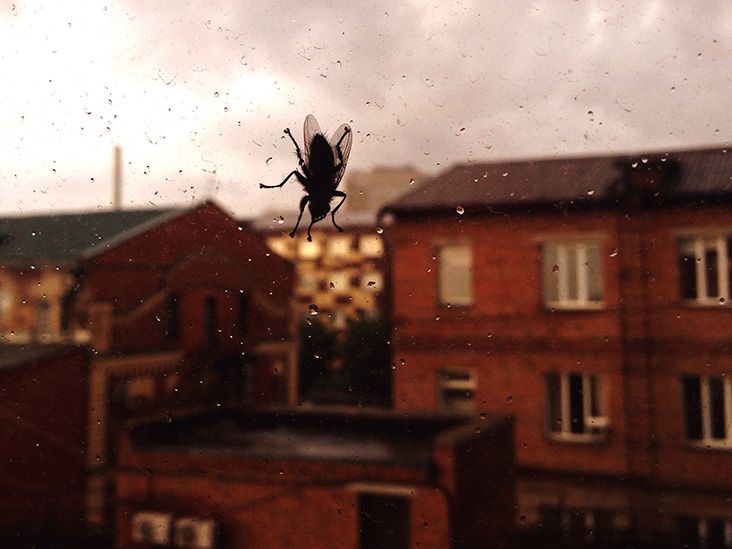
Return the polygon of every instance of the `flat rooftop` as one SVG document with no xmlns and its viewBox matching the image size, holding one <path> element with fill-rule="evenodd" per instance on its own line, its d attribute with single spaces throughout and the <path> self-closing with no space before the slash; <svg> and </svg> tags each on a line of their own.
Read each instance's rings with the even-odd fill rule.
<svg viewBox="0 0 732 549">
<path fill-rule="evenodd" d="M 437 437 L 469 424 L 469 420 L 453 416 L 436 415 L 418 416 L 396 412 L 355 410 L 351 411 L 299 410 L 258 411 L 246 409 L 218 409 L 172 420 L 158 420 L 133 426 L 131 432 L 132 441 L 138 450 L 181 452 L 214 455 L 232 455 L 255 458 L 358 462 L 412 466 L 423 466 L 431 463 L 433 446 Z"/>
</svg>

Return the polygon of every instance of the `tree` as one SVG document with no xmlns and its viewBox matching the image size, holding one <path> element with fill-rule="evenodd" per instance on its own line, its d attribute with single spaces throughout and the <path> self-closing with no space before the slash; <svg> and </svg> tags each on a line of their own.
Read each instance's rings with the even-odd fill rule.
<svg viewBox="0 0 732 549">
<path fill-rule="evenodd" d="M 299 355 L 298 359 L 299 371 L 299 394 L 303 397 L 307 396 L 320 382 L 330 376 L 332 362 L 335 355 L 336 339 L 335 334 L 315 316 L 308 316 L 301 319 L 299 326 Z"/>
<path fill-rule="evenodd" d="M 357 319 L 349 321 L 349 326 L 341 348 L 344 372 L 352 391 L 368 402 L 384 404 L 389 402 L 391 397 L 391 379 L 390 356 L 388 342 L 388 326 L 382 319 L 362 316 Z"/>
</svg>

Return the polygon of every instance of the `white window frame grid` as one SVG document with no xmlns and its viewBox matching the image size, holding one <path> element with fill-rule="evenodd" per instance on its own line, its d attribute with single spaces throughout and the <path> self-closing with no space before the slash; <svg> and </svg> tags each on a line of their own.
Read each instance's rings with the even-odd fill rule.
<svg viewBox="0 0 732 549">
<path fill-rule="evenodd" d="M 596 393 L 595 398 L 600 412 L 603 413 L 602 390 L 602 377 L 594 374 L 575 372 L 549 372 L 558 376 L 560 381 L 559 390 L 560 411 L 561 417 L 561 431 L 555 431 L 553 428 L 550 403 L 551 395 L 547 394 L 548 431 L 550 438 L 561 441 L 582 442 L 589 442 L 599 440 L 605 437 L 606 431 L 610 425 L 608 415 L 593 416 L 591 412 L 592 406 L 592 386 L 591 379 L 594 375 L 596 382 Z M 571 431 L 571 417 L 570 378 L 574 375 L 579 375 L 582 379 L 583 419 L 586 429 L 596 429 L 600 432 L 575 433 Z M 547 393 L 550 389 L 547 383 Z"/>
<path fill-rule="evenodd" d="M 730 299 L 729 284 L 729 267 L 727 253 L 727 239 L 725 235 L 701 235 L 685 237 L 679 241 L 679 252 L 683 251 L 684 246 L 691 242 L 692 251 L 695 261 L 696 298 L 686 298 L 685 301 L 701 305 L 713 305 L 728 304 Z M 706 268 L 706 250 L 716 248 L 717 256 L 717 278 L 719 289 L 718 295 L 712 296 L 708 295 Z"/>
<path fill-rule="evenodd" d="M 718 377 L 716 376 L 699 376 L 700 386 L 700 396 L 702 439 L 689 439 L 692 444 L 708 448 L 732 448 L 732 380 L 729 376 L 721 377 L 723 385 L 723 408 L 722 412 L 725 426 L 725 437 L 720 439 L 712 436 L 711 392 L 709 384 L 710 377 Z"/>
<path fill-rule="evenodd" d="M 444 391 L 458 391 L 465 392 L 472 391 L 473 395 L 472 401 L 474 405 L 475 397 L 475 391 L 477 387 L 477 381 L 475 372 L 469 369 L 453 368 L 443 368 L 438 371 L 438 377 L 439 405 L 443 410 L 447 408 L 444 396 Z M 447 379 L 444 375 L 454 374 L 465 375 L 466 377 L 459 379 Z"/>
<path fill-rule="evenodd" d="M 599 309 L 604 307 L 603 297 L 598 300 L 589 300 L 590 286 L 590 269 L 588 257 L 588 248 L 595 245 L 601 251 L 601 242 L 593 240 L 557 240 L 545 242 L 542 248 L 543 261 L 547 261 L 546 254 L 549 249 L 554 249 L 556 253 L 556 261 L 557 271 L 552 273 L 554 264 L 544 269 L 544 275 L 557 276 L 557 300 L 550 300 L 544 297 L 545 305 L 558 309 Z M 569 299 L 569 282 L 568 251 L 569 246 L 576 249 L 577 299 Z M 601 295 L 604 296 L 604 288 L 602 254 L 599 254 L 598 272 Z M 554 280 L 550 280 L 546 282 L 554 285 Z"/>
<path fill-rule="evenodd" d="M 723 521 L 724 527 L 724 547 L 732 547 L 732 519 L 728 518 L 710 518 L 702 517 L 697 519 L 697 527 L 698 537 L 701 547 L 707 547 L 709 532 L 708 532 L 710 520 L 719 520 Z"/>
</svg>

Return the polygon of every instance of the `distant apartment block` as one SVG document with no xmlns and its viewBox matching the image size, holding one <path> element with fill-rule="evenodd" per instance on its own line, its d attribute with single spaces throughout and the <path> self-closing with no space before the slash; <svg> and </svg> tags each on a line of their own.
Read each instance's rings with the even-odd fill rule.
<svg viewBox="0 0 732 549">
<path fill-rule="evenodd" d="M 458 412 L 512 414 L 515 418 L 515 452 L 520 471 L 517 494 L 519 523 L 564 541 L 606 543 L 626 534 L 710 547 L 732 545 L 732 416 L 732 350 L 730 278 L 732 263 L 732 152 L 717 149 L 631 156 L 556 159 L 454 166 L 387 206 L 382 215 L 388 247 L 391 251 L 395 406 L 401 410 L 453 410 Z"/>
<path fill-rule="evenodd" d="M 91 524 L 104 525 L 107 515 L 108 468 L 115 462 L 115 428 L 127 418 L 207 404 L 248 401 L 253 403 L 294 402 L 296 382 L 294 346 L 288 338 L 291 267 L 287 262 L 271 254 L 260 236 L 238 223 L 214 203 L 208 202 L 186 209 L 119 211 L 8 218 L 0 219 L 0 293 L 3 297 L 0 317 L 6 341 L 20 343 L 77 342 L 87 344 L 95 351 L 88 378 L 86 456 L 88 472 L 87 518 Z"/>
</svg>

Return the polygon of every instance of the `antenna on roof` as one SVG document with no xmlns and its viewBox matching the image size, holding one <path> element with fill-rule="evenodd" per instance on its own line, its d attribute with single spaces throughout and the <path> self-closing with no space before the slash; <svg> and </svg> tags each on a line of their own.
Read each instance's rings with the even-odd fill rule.
<svg viewBox="0 0 732 549">
<path fill-rule="evenodd" d="M 122 179 L 122 150 L 121 146 L 117 145 L 114 148 L 113 184 L 113 191 L 112 206 L 114 211 L 118 211 L 121 210 Z"/>
</svg>

